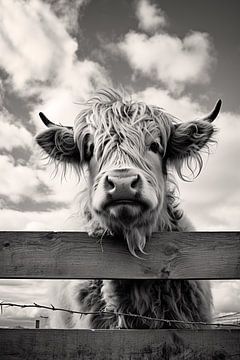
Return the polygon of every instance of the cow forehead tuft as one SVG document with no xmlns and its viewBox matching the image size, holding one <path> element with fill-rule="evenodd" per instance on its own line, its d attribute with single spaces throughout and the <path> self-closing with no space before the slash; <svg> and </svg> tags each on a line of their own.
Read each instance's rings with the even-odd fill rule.
<svg viewBox="0 0 240 360">
<path fill-rule="evenodd" d="M 83 127 L 87 126 L 90 133 L 101 132 L 106 132 L 109 136 L 117 134 L 127 135 L 130 132 L 146 133 L 147 132 L 152 134 L 157 132 L 159 133 L 170 132 L 170 129 L 174 121 L 173 117 L 165 112 L 161 108 L 152 105 L 148 105 L 143 102 L 134 102 L 130 99 L 126 100 L 122 95 L 112 90 L 102 91 L 85 103 L 85 107 L 79 114 L 75 122 L 75 129 L 81 131 Z"/>
</svg>

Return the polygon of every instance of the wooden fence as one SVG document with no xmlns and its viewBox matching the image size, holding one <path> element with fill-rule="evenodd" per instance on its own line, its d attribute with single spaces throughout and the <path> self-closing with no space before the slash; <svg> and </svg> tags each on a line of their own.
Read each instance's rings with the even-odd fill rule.
<svg viewBox="0 0 240 360">
<path fill-rule="evenodd" d="M 100 278 L 108 279 L 115 278 L 150 279 L 240 279 L 240 233 L 234 232 L 155 233 L 145 248 L 147 255 L 143 255 L 143 259 L 134 258 L 129 252 L 125 242 L 120 239 L 107 238 L 102 241 L 88 237 L 85 233 L 69 232 L 0 232 L 0 278 L 38 278 L 71 279 Z M 240 329 L 225 329 L 176 330 L 76 330 L 24 329 L 0 329 L 0 360 L 23 360 L 32 359 L 36 360 L 55 359 L 61 360 L 90 359 L 102 360 L 113 359 L 125 359 L 178 360 L 182 359 L 189 360 L 199 359 L 204 360 L 217 360 L 240 359 Z M 170 358 L 169 349 L 176 347 Z"/>
</svg>

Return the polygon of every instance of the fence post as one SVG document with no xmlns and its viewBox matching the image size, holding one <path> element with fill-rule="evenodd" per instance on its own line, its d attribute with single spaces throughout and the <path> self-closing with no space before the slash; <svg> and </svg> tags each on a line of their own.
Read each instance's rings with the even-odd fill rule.
<svg viewBox="0 0 240 360">
<path fill-rule="evenodd" d="M 35 323 L 35 327 L 36 329 L 40 328 L 40 321 L 38 318 Z"/>
</svg>

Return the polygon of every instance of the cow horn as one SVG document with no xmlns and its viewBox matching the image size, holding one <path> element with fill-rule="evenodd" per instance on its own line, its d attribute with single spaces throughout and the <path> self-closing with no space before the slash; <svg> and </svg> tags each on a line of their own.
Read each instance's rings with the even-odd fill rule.
<svg viewBox="0 0 240 360">
<path fill-rule="evenodd" d="M 63 125 L 59 125 L 52 122 L 41 112 L 40 111 L 39 115 L 44 124 L 48 127 L 59 126 L 61 126 Z M 68 126 L 64 126 L 62 127 L 66 127 L 68 129 L 73 130 L 73 128 Z"/>
<path fill-rule="evenodd" d="M 44 124 L 48 127 L 57 126 L 57 125 L 52 122 L 41 112 L 40 111 L 39 115 Z"/>
<path fill-rule="evenodd" d="M 205 117 L 198 119 L 201 120 L 206 121 L 210 122 L 210 123 L 214 121 L 218 115 L 219 114 L 222 103 L 222 101 L 223 100 L 219 99 L 216 104 L 212 111 L 206 116 L 203 116 Z"/>
</svg>

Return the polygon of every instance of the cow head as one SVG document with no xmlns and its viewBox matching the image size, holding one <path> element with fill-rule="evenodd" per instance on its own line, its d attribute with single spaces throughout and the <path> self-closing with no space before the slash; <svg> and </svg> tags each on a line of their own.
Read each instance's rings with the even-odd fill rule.
<svg viewBox="0 0 240 360">
<path fill-rule="evenodd" d="M 177 123 L 175 119 L 158 107 L 124 100 L 119 94 L 111 90 L 102 90 L 93 98 L 86 103 L 86 107 L 77 117 L 73 128 L 56 125 L 50 121 L 41 112 L 40 117 L 48 129 L 41 133 L 36 138 L 37 142 L 50 157 L 56 161 L 71 164 L 77 169 L 85 169 L 88 175 L 88 199 L 86 211 L 91 219 L 102 228 L 114 233 L 122 233 L 127 240 L 130 251 L 134 254 L 136 249 L 143 250 L 147 238 L 154 231 L 166 229 L 171 229 L 171 215 L 169 211 L 168 167 L 174 165 L 180 175 L 183 162 L 193 158 L 200 161 L 199 151 L 207 145 L 211 139 L 214 132 L 212 122 L 218 115 L 221 105 L 220 99 L 212 112 L 204 118 L 186 123 Z"/>
</svg>

